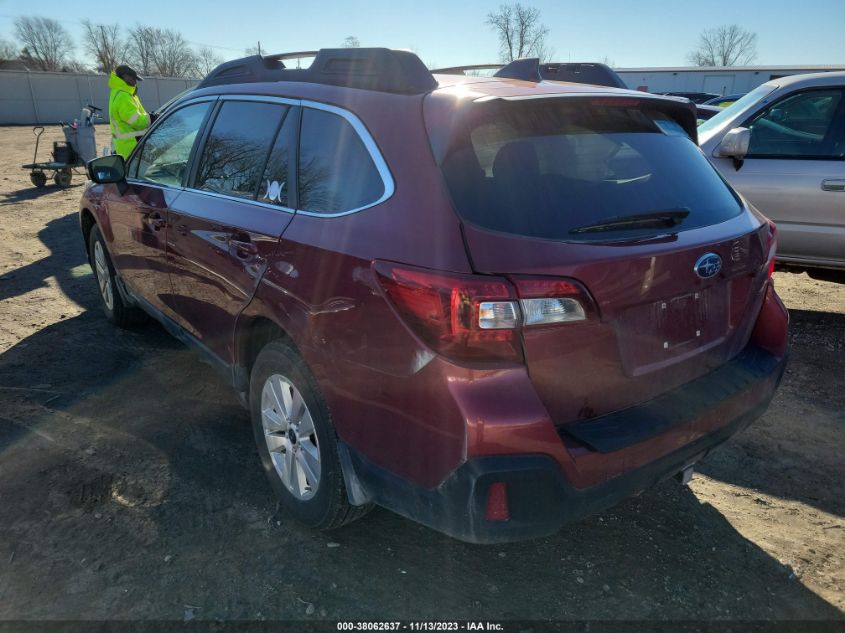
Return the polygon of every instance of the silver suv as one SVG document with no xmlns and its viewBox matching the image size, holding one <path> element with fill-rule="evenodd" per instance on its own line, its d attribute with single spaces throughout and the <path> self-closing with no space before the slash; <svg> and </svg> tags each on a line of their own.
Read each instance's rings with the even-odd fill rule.
<svg viewBox="0 0 845 633">
<path fill-rule="evenodd" d="M 845 71 L 784 77 L 763 84 L 697 128 L 701 148 L 725 178 L 743 195 L 778 226 L 778 263 L 794 269 L 807 269 L 811 276 L 841 280 L 845 271 Z"/>
</svg>

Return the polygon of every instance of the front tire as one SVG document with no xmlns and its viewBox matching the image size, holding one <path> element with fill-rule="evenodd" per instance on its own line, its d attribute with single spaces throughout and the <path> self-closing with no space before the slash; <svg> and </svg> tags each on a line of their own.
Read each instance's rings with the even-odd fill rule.
<svg viewBox="0 0 845 633">
<path fill-rule="evenodd" d="M 274 491 L 289 514 L 309 527 L 324 530 L 340 527 L 366 514 L 372 506 L 352 506 L 348 501 L 337 448 L 337 438 L 328 408 L 311 373 L 304 361 L 292 347 L 283 340 L 269 342 L 260 352 L 252 370 L 250 382 L 250 409 L 255 438 L 262 465 Z"/>
<path fill-rule="evenodd" d="M 101 304 L 106 317 L 112 323 L 120 327 L 127 328 L 146 322 L 147 314 L 135 307 L 127 306 L 117 288 L 117 277 L 98 225 L 93 225 L 89 237 L 89 260 L 93 269 L 98 288 Z"/>
</svg>

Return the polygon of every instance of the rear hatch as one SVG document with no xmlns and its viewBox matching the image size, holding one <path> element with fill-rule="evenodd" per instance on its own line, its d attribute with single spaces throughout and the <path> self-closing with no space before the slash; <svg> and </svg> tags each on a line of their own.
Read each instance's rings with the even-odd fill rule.
<svg viewBox="0 0 845 633">
<path fill-rule="evenodd" d="M 638 404 L 717 368 L 742 350 L 747 342 L 762 300 L 773 229 L 759 216 L 747 210 L 705 158 L 689 135 L 692 112 L 686 105 L 626 96 L 512 101 L 490 100 L 465 113 L 448 141 L 432 140 L 457 211 L 464 221 L 465 241 L 475 272 L 509 278 L 521 299 L 523 353 L 532 380 L 554 420 L 560 424 L 605 414 Z M 532 305 L 531 301 L 563 294 L 576 302 Z M 556 305 L 570 316 L 553 315 Z"/>
</svg>

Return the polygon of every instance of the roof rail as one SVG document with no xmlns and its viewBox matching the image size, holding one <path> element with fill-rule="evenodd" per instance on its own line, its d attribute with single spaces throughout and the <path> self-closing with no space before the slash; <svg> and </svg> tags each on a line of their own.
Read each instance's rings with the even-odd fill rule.
<svg viewBox="0 0 845 633">
<path fill-rule="evenodd" d="M 197 87 L 198 89 L 211 86 L 244 83 L 288 81 L 313 83 L 348 87 L 400 94 L 420 94 L 434 90 L 438 86 L 430 72 L 419 58 L 413 52 L 383 48 L 341 48 L 263 56 L 255 55 L 223 63 L 210 72 Z M 283 61 L 313 56 L 314 60 L 308 68 L 288 68 Z"/>
<path fill-rule="evenodd" d="M 492 64 L 480 64 L 450 67 L 430 70 L 432 74 L 441 74 L 458 75 L 465 74 L 465 71 L 499 69 L 503 67 L 503 63 L 496 63 Z"/>
</svg>

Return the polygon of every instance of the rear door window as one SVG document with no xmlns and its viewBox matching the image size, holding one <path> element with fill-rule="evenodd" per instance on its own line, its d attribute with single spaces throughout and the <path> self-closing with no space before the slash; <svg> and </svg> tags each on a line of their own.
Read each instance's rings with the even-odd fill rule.
<svg viewBox="0 0 845 633">
<path fill-rule="evenodd" d="M 259 201 L 289 208 L 293 207 L 292 190 L 295 179 L 295 173 L 293 169 L 297 137 L 299 126 L 298 108 L 291 108 L 287 115 L 272 147 L 266 167 L 259 186 Z"/>
<path fill-rule="evenodd" d="M 206 191 L 250 199 L 255 199 L 273 141 L 288 107 L 280 104 L 240 101 L 226 101 L 222 105 L 215 119 L 202 150 L 194 187 Z"/>
<path fill-rule="evenodd" d="M 643 236 L 690 229 L 727 220 L 741 213 L 739 201 L 688 136 L 679 132 L 679 126 L 660 113 L 632 106 L 595 104 L 585 101 L 562 104 L 510 103 L 492 104 L 478 114 L 456 140 L 443 164 L 444 174 L 459 214 L 468 221 L 492 230 L 556 240 L 589 241 Z"/>
<path fill-rule="evenodd" d="M 338 114 L 311 108 L 302 108 L 302 115 L 298 174 L 299 208 L 306 211 L 324 214 L 336 214 L 356 210 L 378 202 L 385 192 L 385 186 L 380 174 L 364 142 L 349 122 Z"/>
</svg>

